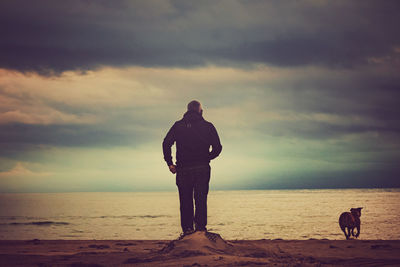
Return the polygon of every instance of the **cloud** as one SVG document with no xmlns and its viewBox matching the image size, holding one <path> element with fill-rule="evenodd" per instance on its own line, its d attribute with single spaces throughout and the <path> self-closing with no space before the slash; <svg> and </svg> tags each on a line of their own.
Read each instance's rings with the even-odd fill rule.
<svg viewBox="0 0 400 267">
<path fill-rule="evenodd" d="M 42 177 L 49 176 L 53 173 L 45 172 L 34 172 L 24 166 L 22 162 L 17 162 L 13 168 L 7 171 L 4 171 L 0 172 L 0 178 L 6 178 L 25 177 Z"/>
<path fill-rule="evenodd" d="M 12 142 L 17 148 L 21 145 L 102 146 L 135 146 L 154 140 L 161 140 L 171 123 L 179 119 L 185 110 L 185 106 L 191 99 L 199 99 L 205 105 L 205 115 L 220 128 L 223 137 L 240 139 L 246 136 L 272 136 L 277 137 L 328 140 L 356 134 L 365 135 L 371 133 L 391 139 L 397 136 L 400 128 L 398 102 L 400 91 L 396 90 L 399 79 L 394 71 L 387 70 L 385 66 L 376 66 L 354 70 L 341 70 L 310 67 L 300 69 L 296 68 L 260 67 L 249 70 L 212 66 L 201 68 L 179 69 L 134 67 L 119 69 L 105 68 L 82 75 L 72 72 L 67 72 L 60 76 L 49 78 L 38 75 L 26 75 L 3 70 L 0 80 L 0 97 L 4 103 L 0 108 L 0 142 L 5 150 Z"/>
<path fill-rule="evenodd" d="M 399 129 L 399 78 L 397 72 L 385 63 L 374 64 L 353 69 L 324 68 L 315 66 L 282 68 L 260 65 L 248 69 L 230 67 L 212 66 L 197 68 L 147 68 L 143 67 L 103 68 L 83 74 L 71 71 L 53 77 L 2 70 L 0 77 L 0 158 L 0 168 L 7 170 L 18 162 L 23 162 L 23 167 L 38 173 L 53 173 L 41 179 L 3 179 L 1 192 L 160 190 L 173 190 L 174 184 L 162 159 L 161 142 L 169 127 L 182 116 L 190 99 L 199 99 L 204 105 L 204 117 L 217 127 L 224 149 L 220 158 L 212 163 L 214 178 L 212 186 L 219 189 L 260 188 L 350 186 L 396 186 L 395 177 L 399 172 L 396 165 L 400 156 Z M 340 174 L 337 184 L 331 181 Z"/>
<path fill-rule="evenodd" d="M 399 171 L 396 165 L 400 156 L 400 111 L 399 107 L 400 91 L 400 33 L 398 12 L 400 5 L 398 1 L 257 1 L 224 0 L 220 1 L 140 1 L 44 0 L 39 3 L 25 0 L 0 1 L 0 168 L 10 177 L 51 174 L 40 179 L 21 179 L 13 185 L 13 179 L 2 179 L 2 191 L 125 190 L 146 190 L 174 187 L 164 177 L 165 165 L 162 160 L 161 141 L 172 123 L 181 118 L 189 101 L 195 99 L 200 100 L 204 108 L 204 117 L 216 126 L 224 147 L 221 160 L 213 161 L 213 173 L 219 178 L 214 185 L 219 188 L 252 188 L 318 186 L 397 186 L 395 178 Z"/>
<path fill-rule="evenodd" d="M 254 64 L 264 64 L 284 67 L 314 65 L 338 68 L 348 68 L 379 61 L 398 58 L 397 50 L 400 44 L 399 19 L 397 13 L 399 1 L 364 1 L 360 2 L 338 1 L 311 1 L 307 0 L 291 2 L 273 1 L 190 1 L 154 1 L 136 2 L 121 0 L 110 3 L 103 1 L 73 1 L 48 0 L 42 1 L 38 4 L 25 0 L 14 0 L 0 2 L 0 33 L 2 37 L 0 44 L 0 67 L 26 72 L 32 71 L 48 75 L 56 74 L 68 70 L 90 70 L 105 66 L 188 67 L 205 66 L 209 64 L 229 66 L 240 66 L 246 68 Z"/>
<path fill-rule="evenodd" d="M 0 124 L 4 124 L 13 123 L 17 122 L 27 124 L 41 124 L 64 123 L 62 124 L 69 123 L 92 123 L 96 120 L 89 116 L 80 117 L 80 118 L 72 114 L 66 114 L 55 110 L 45 109 L 39 110 L 35 110 L 35 113 L 26 113 L 20 110 L 13 110 L 4 112 L 0 114 Z"/>
</svg>

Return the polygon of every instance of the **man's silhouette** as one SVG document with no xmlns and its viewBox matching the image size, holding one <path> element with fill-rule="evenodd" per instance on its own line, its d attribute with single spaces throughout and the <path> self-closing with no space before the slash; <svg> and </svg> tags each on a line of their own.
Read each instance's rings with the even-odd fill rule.
<svg viewBox="0 0 400 267">
<path fill-rule="evenodd" d="M 202 116 L 203 111 L 200 102 L 194 100 L 189 103 L 187 107 L 187 111 L 181 120 L 175 122 L 164 139 L 163 144 L 163 150 L 164 158 L 171 172 L 176 175 L 176 183 L 179 193 L 180 204 L 181 226 L 184 235 L 194 232 L 194 225 L 196 231 L 206 231 L 207 217 L 207 198 L 209 187 L 210 174 L 211 168 L 209 164 L 211 160 L 217 157 L 220 153 L 222 148 L 218 134 L 213 124 L 205 120 Z M 176 165 L 172 163 L 171 147 L 176 141 Z M 195 201 L 195 214 L 193 204 L 193 196 Z M 210 146 L 212 147 L 211 153 Z"/>
</svg>

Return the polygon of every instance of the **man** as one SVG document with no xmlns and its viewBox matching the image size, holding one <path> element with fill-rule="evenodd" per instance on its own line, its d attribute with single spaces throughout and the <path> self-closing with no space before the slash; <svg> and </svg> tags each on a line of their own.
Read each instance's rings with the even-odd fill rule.
<svg viewBox="0 0 400 267">
<path fill-rule="evenodd" d="M 163 150 L 164 158 L 171 172 L 176 175 L 176 183 L 179 193 L 180 205 L 181 225 L 184 236 L 195 231 L 206 231 L 207 219 L 207 198 L 209 187 L 210 173 L 211 169 L 209 163 L 220 154 L 222 148 L 218 134 L 213 124 L 205 120 L 202 116 L 203 111 L 200 102 L 194 100 L 189 103 L 187 107 L 187 111 L 181 120 L 175 122 L 164 139 L 163 144 Z M 171 147 L 176 141 L 176 165 L 172 163 Z M 193 196 L 195 201 L 195 214 L 193 204 Z M 212 147 L 211 153 L 210 146 Z"/>
</svg>

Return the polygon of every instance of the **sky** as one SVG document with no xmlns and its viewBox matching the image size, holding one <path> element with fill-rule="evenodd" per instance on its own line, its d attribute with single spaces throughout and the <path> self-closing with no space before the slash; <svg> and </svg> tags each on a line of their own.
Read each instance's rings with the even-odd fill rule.
<svg viewBox="0 0 400 267">
<path fill-rule="evenodd" d="M 323 188 L 375 188 L 400 187 L 400 15 L 400 1 L 340 1 L 310 0 L 288 1 L 209 1 L 39 0 L 2 0 L 0 8 L 0 192 L 153 191 L 176 190 L 175 180 L 163 159 L 161 143 L 172 124 L 183 117 L 188 102 L 195 99 L 203 103 L 203 117 L 214 124 L 220 137 L 223 149 L 219 157 L 211 162 L 211 189 L 216 190 Z"/>
</svg>

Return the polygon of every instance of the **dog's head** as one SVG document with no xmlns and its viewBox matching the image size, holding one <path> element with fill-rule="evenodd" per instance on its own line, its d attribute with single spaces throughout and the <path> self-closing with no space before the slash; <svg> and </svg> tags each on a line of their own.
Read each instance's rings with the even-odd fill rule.
<svg viewBox="0 0 400 267">
<path fill-rule="evenodd" d="M 351 208 L 350 210 L 353 216 L 360 217 L 361 217 L 361 211 L 362 207 L 358 208 Z"/>
</svg>

